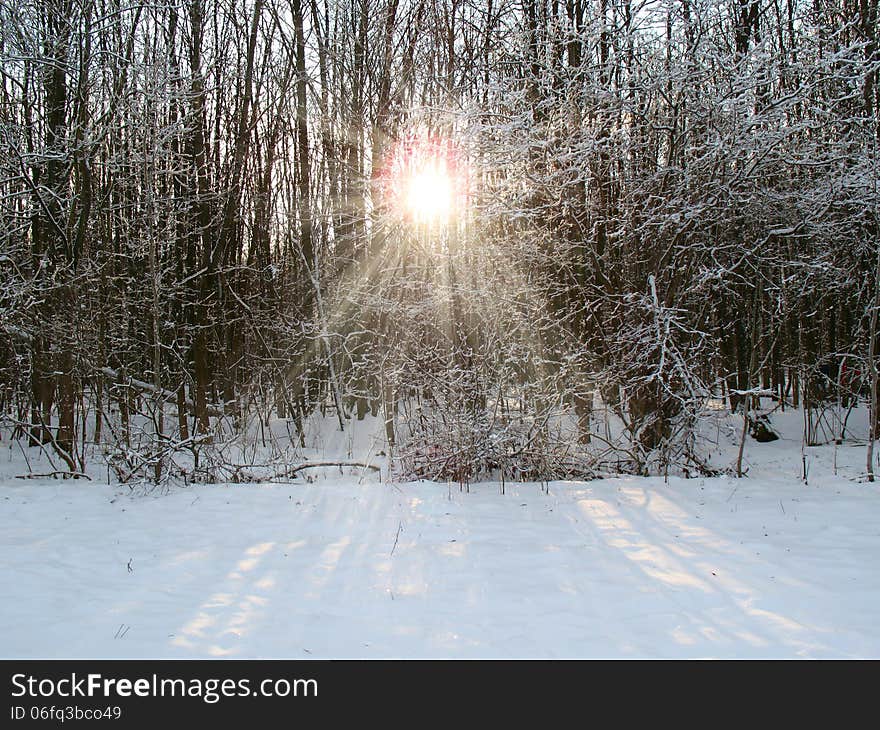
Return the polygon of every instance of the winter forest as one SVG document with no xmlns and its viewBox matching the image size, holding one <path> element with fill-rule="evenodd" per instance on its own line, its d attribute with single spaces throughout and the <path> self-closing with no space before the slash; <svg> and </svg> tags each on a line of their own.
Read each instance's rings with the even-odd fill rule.
<svg viewBox="0 0 880 730">
<path fill-rule="evenodd" d="M 832 387 L 845 399 L 876 388 L 873 353 L 877 328 L 880 102 L 877 3 L 723 2 L 309 2 L 193 2 L 150 5 L 46 0 L 2 7 L 2 374 L 4 419 L 14 436 L 46 444 L 64 471 L 81 472 L 98 442 L 123 476 L 178 477 L 177 452 L 201 457 L 195 479 L 248 478 L 241 459 L 224 459 L 217 448 L 271 417 L 288 418 L 292 443 L 304 442 L 304 424 L 317 410 L 345 423 L 370 413 L 383 419 L 388 446 L 402 475 L 472 480 L 494 473 L 534 480 L 586 474 L 606 464 L 632 473 L 710 473 L 694 428 L 708 404 L 749 412 L 756 392 L 808 408 Z M 421 187 L 427 208 L 409 206 Z"/>
<path fill-rule="evenodd" d="M 720 507 L 733 509 L 731 494 L 784 453 L 792 490 L 809 484 L 822 458 L 864 511 L 874 509 L 880 325 L 880 32 L 875 0 L 0 0 L 0 438 L 14 488 L 89 489 L 101 484 L 169 490 L 214 485 L 317 484 L 328 474 L 393 490 L 416 481 L 442 488 L 441 506 L 490 485 L 494 500 L 515 489 L 550 500 L 559 482 L 597 490 L 604 484 L 718 485 Z M 397 553 L 414 535 L 397 516 L 387 528 Z M 765 484 L 769 509 L 788 520 L 792 508 Z M 880 652 L 875 631 L 871 641 L 838 651 Z"/>
</svg>

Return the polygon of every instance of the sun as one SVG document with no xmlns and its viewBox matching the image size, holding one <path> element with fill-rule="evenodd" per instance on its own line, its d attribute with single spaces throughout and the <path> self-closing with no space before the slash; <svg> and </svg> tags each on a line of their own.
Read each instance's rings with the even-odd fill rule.
<svg viewBox="0 0 880 730">
<path fill-rule="evenodd" d="M 407 211 L 416 222 L 428 224 L 442 222 L 449 218 L 453 207 L 453 181 L 447 170 L 443 160 L 429 160 L 413 171 L 406 183 L 405 204 Z"/>
<path fill-rule="evenodd" d="M 464 210 L 466 186 L 461 156 L 449 140 L 417 134 L 413 134 L 401 140 L 390 155 L 383 176 L 386 198 L 400 217 L 413 224 L 430 227 L 449 224 Z"/>
</svg>

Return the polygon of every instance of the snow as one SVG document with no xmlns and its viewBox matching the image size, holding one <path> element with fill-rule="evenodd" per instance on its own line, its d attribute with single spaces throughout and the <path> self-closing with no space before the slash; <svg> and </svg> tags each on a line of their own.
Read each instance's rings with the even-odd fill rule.
<svg viewBox="0 0 880 730">
<path fill-rule="evenodd" d="M 394 484 L 373 473 L 325 468 L 309 483 L 194 486 L 164 490 L 80 481 L 20 480 L 11 477 L 23 471 L 11 448 L 0 479 L 0 582 L 2 586 L 0 657 L 286 657 L 290 658 L 489 657 L 880 657 L 880 489 L 856 479 L 865 457 L 863 445 L 827 445 L 804 450 L 810 471 L 805 485 L 800 441 L 792 436 L 802 416 L 792 412 L 774 422 L 784 439 L 768 444 L 747 443 L 749 477 L 700 479 L 616 477 L 589 482 L 552 482 L 546 492 L 536 484 L 481 484 L 460 492 L 459 486 L 426 482 Z"/>
</svg>

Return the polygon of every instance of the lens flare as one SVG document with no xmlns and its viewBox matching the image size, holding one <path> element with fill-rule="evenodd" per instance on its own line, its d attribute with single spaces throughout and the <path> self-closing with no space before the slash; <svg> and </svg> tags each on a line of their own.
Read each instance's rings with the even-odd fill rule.
<svg viewBox="0 0 880 730">
<path fill-rule="evenodd" d="M 385 168 L 384 181 L 387 198 L 399 216 L 412 223 L 430 226 L 447 224 L 463 210 L 466 187 L 460 157 L 449 140 L 421 135 L 413 135 L 402 140 L 396 145 Z"/>
<path fill-rule="evenodd" d="M 445 163 L 441 160 L 431 160 L 420 169 L 413 172 L 406 185 L 405 205 L 409 213 L 416 222 L 425 223 L 441 222 L 447 219 L 452 211 L 453 201 L 453 183 L 447 172 Z"/>
</svg>

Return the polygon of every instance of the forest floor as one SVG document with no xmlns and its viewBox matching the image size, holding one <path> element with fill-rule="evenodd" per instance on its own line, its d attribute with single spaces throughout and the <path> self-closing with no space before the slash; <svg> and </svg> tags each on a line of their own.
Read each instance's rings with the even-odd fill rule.
<svg viewBox="0 0 880 730">
<path fill-rule="evenodd" d="M 311 483 L 191 486 L 160 491 L 94 482 L 14 479 L 18 465 L 11 449 L 0 470 L 0 657 L 239 657 L 338 658 L 367 657 L 879 657 L 880 645 L 880 487 L 857 478 L 864 463 L 864 445 L 820 446 L 802 451 L 792 413 L 789 438 L 766 444 L 748 443 L 749 476 L 696 479 L 616 477 L 589 482 L 551 482 L 547 491 L 535 484 L 480 484 L 461 492 L 457 484 L 385 483 L 374 473 L 361 477 L 328 469 Z"/>
</svg>

